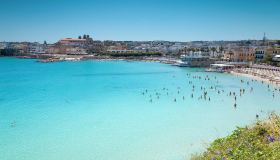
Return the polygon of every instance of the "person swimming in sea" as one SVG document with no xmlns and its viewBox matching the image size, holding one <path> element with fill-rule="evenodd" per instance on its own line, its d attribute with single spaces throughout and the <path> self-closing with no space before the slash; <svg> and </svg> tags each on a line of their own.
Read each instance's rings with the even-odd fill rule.
<svg viewBox="0 0 280 160">
<path fill-rule="evenodd" d="M 208 92 L 206 91 L 205 90 L 204 95 L 207 96 Z"/>
<path fill-rule="evenodd" d="M 12 128 L 16 127 L 16 121 L 14 121 L 10 123 L 10 127 Z"/>
</svg>

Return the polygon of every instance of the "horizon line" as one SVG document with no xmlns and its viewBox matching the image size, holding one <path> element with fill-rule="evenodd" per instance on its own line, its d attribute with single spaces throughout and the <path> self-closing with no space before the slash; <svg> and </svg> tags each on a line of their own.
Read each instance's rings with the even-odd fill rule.
<svg viewBox="0 0 280 160">
<path fill-rule="evenodd" d="M 173 40 L 119 40 L 105 39 L 107 40 L 92 39 L 95 41 L 118 41 L 127 42 L 131 41 L 132 42 L 157 42 L 155 41 L 161 42 L 159 41 L 168 42 L 179 42 L 183 43 L 194 42 L 224 42 L 241 41 L 261 41 L 264 39 L 246 39 L 230 40 L 191 40 L 187 41 Z M 28 40 L 20 41 L 9 41 L 1 40 L 0 42 L 3 43 L 3 42 L 8 43 L 22 43 L 26 42 L 31 43 L 40 43 L 46 41 L 48 44 L 48 41 L 47 40 L 37 41 L 26 41 Z M 280 38 L 278 39 L 265 39 L 268 41 L 275 41 L 280 40 Z M 61 39 L 59 39 L 55 42 L 49 42 L 55 44 L 56 43 Z M 69 38 L 71 37 L 67 37 L 65 38 Z"/>
</svg>

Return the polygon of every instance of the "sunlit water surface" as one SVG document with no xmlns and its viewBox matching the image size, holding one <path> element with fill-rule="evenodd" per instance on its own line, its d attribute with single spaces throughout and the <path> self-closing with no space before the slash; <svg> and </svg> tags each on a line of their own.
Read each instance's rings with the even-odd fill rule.
<svg viewBox="0 0 280 160">
<path fill-rule="evenodd" d="M 280 91 L 275 91 L 273 99 L 273 87 L 241 77 L 236 77 L 228 74 L 208 73 L 202 69 L 188 68 L 180 68 L 164 64 L 145 62 L 105 61 L 107 62 L 93 61 L 50 63 L 39 63 L 34 60 L 27 60 L 11 58 L 0 58 L 0 160 L 7 160 L 136 160 L 178 160 L 189 159 L 191 154 L 203 151 L 213 139 L 229 134 L 237 126 L 242 126 L 255 122 L 257 113 L 263 119 L 270 111 L 279 111 L 280 105 Z M 230 92 L 237 94 L 236 109 L 234 105 L 234 96 L 229 96 Z M 245 89 L 245 93 L 240 96 L 240 88 Z M 206 101 L 203 95 L 207 92 Z M 241 78 L 245 82 L 241 84 Z"/>
</svg>

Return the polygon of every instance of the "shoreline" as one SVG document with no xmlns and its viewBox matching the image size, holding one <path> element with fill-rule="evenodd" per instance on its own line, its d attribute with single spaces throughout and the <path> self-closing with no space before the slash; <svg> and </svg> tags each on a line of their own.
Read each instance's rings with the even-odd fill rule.
<svg viewBox="0 0 280 160">
<path fill-rule="evenodd" d="M 37 62 L 44 63 L 60 62 L 67 61 L 84 61 L 88 60 L 107 61 L 131 61 L 152 62 L 156 62 L 166 64 L 171 64 L 171 65 L 176 63 L 176 59 L 175 58 L 169 59 L 165 57 L 146 57 L 148 56 L 140 57 L 113 57 L 105 56 L 85 55 L 54 55 L 46 54 L 40 55 L 37 54 L 33 55 L 13 56 L 12 57 L 23 59 L 37 59 Z M 274 86 L 280 88 L 280 81 L 276 82 L 268 78 L 264 78 L 264 76 L 258 76 L 242 71 L 235 69 L 227 73 L 229 73 L 234 76 L 246 77 L 260 82 L 264 82 L 266 83 Z M 248 68 L 251 69 L 253 68 Z"/>
<path fill-rule="evenodd" d="M 274 86 L 280 88 L 280 84 L 279 83 L 277 84 L 278 83 L 273 83 L 273 81 L 268 80 L 270 79 L 259 77 L 261 76 L 256 76 L 251 74 L 236 72 L 238 71 L 232 71 L 228 73 L 235 76 L 237 76 L 244 77 L 259 81 L 259 82 L 263 82 Z"/>
</svg>

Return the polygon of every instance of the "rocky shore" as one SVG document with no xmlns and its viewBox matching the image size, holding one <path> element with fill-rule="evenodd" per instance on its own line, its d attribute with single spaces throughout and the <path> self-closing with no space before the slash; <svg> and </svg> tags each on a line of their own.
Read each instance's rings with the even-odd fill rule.
<svg viewBox="0 0 280 160">
<path fill-rule="evenodd" d="M 106 56 L 107 55 L 102 56 L 98 55 L 74 55 L 56 54 L 28 54 L 30 55 L 17 56 L 15 56 L 19 58 L 32 59 L 38 59 L 38 62 L 47 63 L 53 62 L 70 61 L 74 61 L 91 60 L 95 60 L 106 61 L 117 60 L 136 61 L 144 61 L 157 62 L 169 64 L 173 64 L 176 63 L 177 58 L 168 58 L 160 56 L 126 56 L 128 57 L 122 56 L 118 57 Z"/>
</svg>

